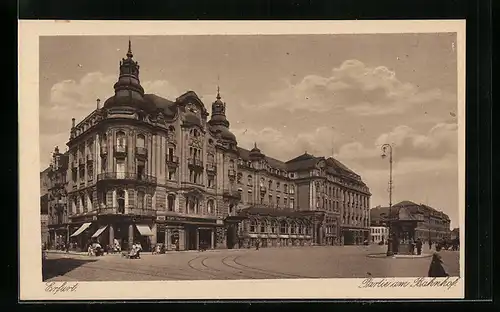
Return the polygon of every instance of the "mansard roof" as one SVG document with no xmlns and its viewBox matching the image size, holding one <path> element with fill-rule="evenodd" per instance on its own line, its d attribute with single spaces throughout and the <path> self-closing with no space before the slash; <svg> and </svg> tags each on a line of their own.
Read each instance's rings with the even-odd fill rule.
<svg viewBox="0 0 500 312">
<path fill-rule="evenodd" d="M 174 117 L 177 111 L 176 104 L 172 101 L 154 94 L 145 94 L 144 97 L 145 100 L 154 104 L 156 108 L 162 111 L 166 116 L 170 117 Z"/>
</svg>

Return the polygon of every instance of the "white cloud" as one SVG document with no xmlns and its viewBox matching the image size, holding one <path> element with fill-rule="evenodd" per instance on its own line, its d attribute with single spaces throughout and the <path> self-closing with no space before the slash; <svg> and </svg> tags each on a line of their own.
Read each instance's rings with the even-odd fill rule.
<svg viewBox="0 0 500 312">
<path fill-rule="evenodd" d="M 343 139 L 339 133 L 330 127 L 319 127 L 311 131 L 295 133 L 298 129 L 291 129 L 283 128 L 283 130 L 270 127 L 266 127 L 259 130 L 252 128 L 231 128 L 231 130 L 236 136 L 238 141 L 238 145 L 244 148 L 251 149 L 255 142 L 263 153 L 271 157 L 286 161 L 302 154 L 307 151 L 310 154 L 320 156 L 331 155 L 332 151 L 332 145 L 335 141 L 341 144 Z"/>
<path fill-rule="evenodd" d="M 288 84 L 287 88 L 274 92 L 269 102 L 263 104 L 262 108 L 280 107 L 291 111 L 300 110 L 306 110 L 316 112 L 326 112 L 334 110 L 342 110 L 358 115 L 374 115 L 401 114 L 418 104 L 422 104 L 453 101 L 454 97 L 437 89 L 433 90 L 421 90 L 413 84 L 400 81 L 396 76 L 395 72 L 383 66 L 372 68 L 357 60 L 349 60 L 342 63 L 340 67 L 333 69 L 330 77 L 324 77 L 316 75 L 308 75 L 296 84 Z"/>
<path fill-rule="evenodd" d="M 64 80 L 54 84 L 50 90 L 49 102 L 41 103 L 40 116 L 40 141 L 41 147 L 40 152 L 41 162 L 44 163 L 50 153 L 53 149 L 55 145 L 59 145 L 61 150 L 63 150 L 69 136 L 69 132 L 71 123 L 71 118 L 75 118 L 77 122 L 83 119 L 96 108 L 96 100 L 101 98 L 101 105 L 103 105 L 105 100 L 114 94 L 113 84 L 118 80 L 118 75 L 107 75 L 100 72 L 94 72 L 84 75 L 79 81 L 71 80 Z M 140 82 L 146 93 L 152 93 L 173 100 L 180 95 L 175 87 L 170 82 L 162 80 Z"/>
</svg>

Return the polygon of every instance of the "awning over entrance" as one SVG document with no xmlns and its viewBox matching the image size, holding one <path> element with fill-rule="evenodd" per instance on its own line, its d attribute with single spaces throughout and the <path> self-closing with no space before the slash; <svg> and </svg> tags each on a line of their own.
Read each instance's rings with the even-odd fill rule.
<svg viewBox="0 0 500 312">
<path fill-rule="evenodd" d="M 73 233 L 70 237 L 75 237 L 79 235 L 85 231 L 91 224 L 92 223 L 85 223 L 79 228 L 78 229 L 78 230 Z"/>
<path fill-rule="evenodd" d="M 139 232 L 142 236 L 153 236 L 153 234 L 151 230 L 148 225 L 146 225 L 136 224 L 136 227 Z"/>
<path fill-rule="evenodd" d="M 106 230 L 107 226 L 108 225 L 103 225 L 105 226 L 101 226 L 92 236 L 92 238 L 96 238 L 98 237 Z"/>
</svg>

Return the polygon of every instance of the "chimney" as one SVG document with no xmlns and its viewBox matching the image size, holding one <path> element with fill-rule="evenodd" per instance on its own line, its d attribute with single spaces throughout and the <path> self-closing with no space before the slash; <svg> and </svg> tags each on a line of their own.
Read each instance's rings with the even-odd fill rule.
<svg viewBox="0 0 500 312">
<path fill-rule="evenodd" d="M 99 98 L 96 100 L 97 108 L 98 109 L 100 109 L 100 104 L 101 100 Z"/>
<path fill-rule="evenodd" d="M 75 128 L 75 118 L 72 118 L 72 128 Z"/>
</svg>

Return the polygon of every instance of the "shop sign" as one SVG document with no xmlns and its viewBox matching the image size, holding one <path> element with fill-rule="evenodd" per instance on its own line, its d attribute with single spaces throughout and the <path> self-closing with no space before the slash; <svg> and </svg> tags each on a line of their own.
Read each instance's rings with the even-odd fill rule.
<svg viewBox="0 0 500 312">
<path fill-rule="evenodd" d="M 172 221 L 181 222 L 186 221 L 191 222 L 210 223 L 215 223 L 216 221 L 217 220 L 198 218 L 181 217 L 177 216 L 166 216 L 166 221 Z"/>
</svg>

